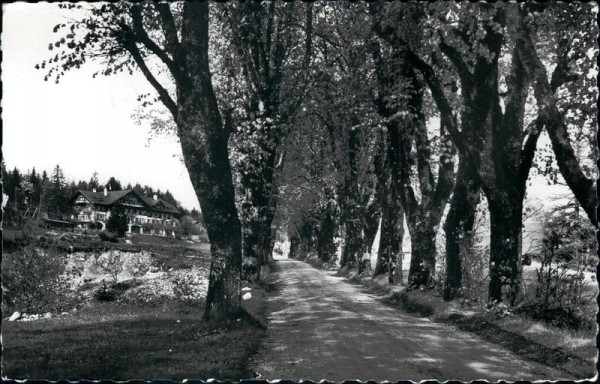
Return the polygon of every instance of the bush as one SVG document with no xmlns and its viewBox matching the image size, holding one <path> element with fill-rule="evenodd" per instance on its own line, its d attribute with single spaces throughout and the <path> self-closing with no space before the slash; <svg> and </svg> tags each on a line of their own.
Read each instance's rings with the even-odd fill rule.
<svg viewBox="0 0 600 384">
<path fill-rule="evenodd" d="M 462 279 L 462 285 L 459 294 L 462 299 L 462 303 L 468 305 L 483 305 L 487 303 L 488 299 L 489 273 L 489 259 L 490 255 L 489 240 L 489 214 L 486 200 L 482 197 L 481 202 L 478 206 L 473 229 L 473 238 L 471 246 L 471 251 L 464 254 L 461 261 Z"/>
<path fill-rule="evenodd" d="M 97 259 L 97 264 L 103 271 L 109 275 L 112 280 L 114 284 L 118 283 L 118 276 L 124 269 L 124 261 L 122 258 L 121 252 L 117 251 L 111 249 L 107 254 L 106 257 L 102 257 Z"/>
<path fill-rule="evenodd" d="M 111 209 L 110 215 L 108 220 L 106 224 L 106 228 L 108 231 L 113 232 L 119 237 L 123 237 L 127 231 L 128 227 L 127 221 L 127 217 L 124 206 L 118 205 Z"/>
<path fill-rule="evenodd" d="M 117 295 L 114 289 L 109 289 L 105 281 L 103 280 L 101 285 L 94 293 L 94 297 L 99 301 L 113 301 L 115 300 Z"/>
<path fill-rule="evenodd" d="M 585 318 L 582 309 L 596 297 L 587 291 L 588 283 L 585 277 L 585 272 L 595 270 L 596 258 L 593 252 L 597 246 L 594 229 L 585 217 L 581 217 L 576 211 L 567 206 L 559 208 L 545 218 L 542 242 L 541 265 L 536 270 L 536 278 L 534 284 L 529 288 L 524 302 L 520 307 L 520 311 L 529 315 L 537 320 L 545 320 L 558 327 L 587 328 L 591 327 L 591 321 Z"/>
<path fill-rule="evenodd" d="M 59 311 L 65 307 L 69 293 L 69 289 L 67 281 L 63 275 L 66 265 L 66 259 L 56 248 L 51 246 L 46 249 L 39 248 L 29 244 L 3 254 L 2 262 L 3 305 L 7 313 L 16 310 L 23 312 L 35 313 Z"/>
<path fill-rule="evenodd" d="M 140 254 L 137 254 L 130 259 L 130 272 L 134 277 L 138 277 L 143 276 L 150 270 L 150 260 L 144 257 Z"/>
<path fill-rule="evenodd" d="M 104 232 L 100 232 L 99 235 L 100 240 L 105 241 L 109 241 L 113 243 L 117 243 L 118 241 L 117 235 L 114 233 L 106 231 L 102 231 Z"/>
</svg>

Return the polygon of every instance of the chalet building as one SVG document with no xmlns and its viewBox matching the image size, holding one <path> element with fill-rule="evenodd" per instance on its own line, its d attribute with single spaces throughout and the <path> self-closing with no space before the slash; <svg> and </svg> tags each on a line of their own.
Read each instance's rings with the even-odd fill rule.
<svg viewBox="0 0 600 384">
<path fill-rule="evenodd" d="M 112 208 L 118 205 L 123 206 L 128 218 L 128 233 L 151 234 L 166 236 L 174 236 L 180 213 L 178 209 L 171 204 L 155 196 L 151 197 L 144 196 L 133 190 L 109 191 L 105 188 L 103 192 L 79 190 L 71 199 L 74 210 L 71 220 L 75 221 L 79 226 L 104 230 Z"/>
</svg>

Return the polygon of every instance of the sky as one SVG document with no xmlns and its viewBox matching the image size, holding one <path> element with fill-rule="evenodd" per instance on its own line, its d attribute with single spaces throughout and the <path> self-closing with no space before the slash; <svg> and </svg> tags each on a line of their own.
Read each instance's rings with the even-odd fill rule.
<svg viewBox="0 0 600 384">
<path fill-rule="evenodd" d="M 12 3 L 3 6 L 3 29 L 1 39 L 3 56 L 2 67 L 2 80 L 3 158 L 8 170 L 15 167 L 24 172 L 34 167 L 40 172 L 46 170 L 49 175 L 56 164 L 60 165 L 69 180 L 89 180 L 96 170 L 102 183 L 113 175 L 124 184 L 140 182 L 164 191 L 168 189 L 187 209 L 200 208 L 182 159 L 180 147 L 174 136 L 159 136 L 148 141 L 150 134 L 149 122 L 138 125 L 132 117 L 139 105 L 137 96 L 153 90 L 141 74 L 121 74 L 107 77 L 99 76 L 93 79 L 92 74 L 100 67 L 100 63 L 90 63 L 78 70 L 68 71 L 58 84 L 44 81 L 45 71 L 35 69 L 36 64 L 51 57 L 47 45 L 57 39 L 51 28 L 66 20 L 56 4 L 40 3 Z"/>
</svg>

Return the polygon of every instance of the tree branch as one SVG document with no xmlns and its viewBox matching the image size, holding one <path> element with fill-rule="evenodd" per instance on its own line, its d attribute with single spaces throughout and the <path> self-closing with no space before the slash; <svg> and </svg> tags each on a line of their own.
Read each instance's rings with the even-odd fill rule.
<svg viewBox="0 0 600 384">
<path fill-rule="evenodd" d="M 154 88 L 157 92 L 161 101 L 173 115 L 175 122 L 177 122 L 178 112 L 177 104 L 171 97 L 168 92 L 155 77 L 149 69 L 136 44 L 135 39 L 130 31 L 126 31 L 126 35 L 124 43 L 124 46 L 130 54 L 148 81 Z"/>
<path fill-rule="evenodd" d="M 164 32 L 166 42 L 165 47 L 171 55 L 175 61 L 177 61 L 178 53 L 181 48 L 179 40 L 177 34 L 177 30 L 173 16 L 168 3 L 154 3 L 154 6 L 157 10 L 161 19 L 163 32 Z"/>
<path fill-rule="evenodd" d="M 535 120 L 531 122 L 528 128 L 529 133 L 521 153 L 521 159 L 519 172 L 520 176 L 521 191 L 525 191 L 525 185 L 529 176 L 529 173 L 532 166 L 537 146 L 537 142 L 544 128 L 543 120 L 539 116 Z"/>
<path fill-rule="evenodd" d="M 143 44 L 146 48 L 160 59 L 167 67 L 175 79 L 179 82 L 185 81 L 184 75 L 177 66 L 172 58 L 170 58 L 166 51 L 159 47 L 148 35 L 143 25 L 143 18 L 140 5 L 137 4 L 131 7 L 131 15 L 133 23 L 133 31 L 135 35 L 135 40 Z"/>
<path fill-rule="evenodd" d="M 470 89 L 472 86 L 472 79 L 473 77 L 468 67 L 462 58 L 462 56 L 457 49 L 453 47 L 446 43 L 441 33 L 438 30 L 438 34 L 440 38 L 440 42 L 439 47 L 442 52 L 447 56 L 452 63 L 456 69 L 461 79 L 461 82 L 465 88 Z"/>
<path fill-rule="evenodd" d="M 561 173 L 566 182 L 594 225 L 598 226 L 596 214 L 596 208 L 598 201 L 594 180 L 587 177 L 583 171 L 569 138 L 568 128 L 565 123 L 563 114 L 558 109 L 555 96 L 547 79 L 546 69 L 538 55 L 529 32 L 525 37 L 523 50 L 524 64 L 530 73 L 534 82 L 534 92 L 539 108 L 539 116 L 543 121 L 550 137 L 557 162 Z"/>
<path fill-rule="evenodd" d="M 456 146 L 461 153 L 466 153 L 466 148 L 462 134 L 458 128 L 458 124 L 454 115 L 452 108 L 445 95 L 442 87 L 441 82 L 430 65 L 424 61 L 413 52 L 409 48 L 405 47 L 405 57 L 408 63 L 414 66 L 423 76 L 430 89 L 435 102 L 441 115 L 441 122 L 448 130 Z"/>
</svg>

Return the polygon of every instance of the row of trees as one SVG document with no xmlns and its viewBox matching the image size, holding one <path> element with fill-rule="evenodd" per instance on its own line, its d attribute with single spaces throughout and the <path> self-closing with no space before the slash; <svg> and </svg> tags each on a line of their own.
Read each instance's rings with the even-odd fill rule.
<svg viewBox="0 0 600 384">
<path fill-rule="evenodd" d="M 364 270 L 361 256 L 369 250 L 381 221 L 381 241 L 375 274 L 388 274 L 390 283 L 401 281 L 401 247 L 405 219 L 411 237 L 412 249 L 408 283 L 415 288 L 435 285 L 436 248 L 434 239 L 443 226 L 446 237 L 446 264 L 445 298 L 454 299 L 461 285 L 461 262 L 471 250 L 474 217 L 482 194 L 488 203 L 491 221 L 489 301 L 514 301 L 519 291 L 523 202 L 532 168 L 556 180 L 559 172 L 595 226 L 595 185 L 590 161 L 596 154 L 594 77 L 589 75 L 596 56 L 593 11 L 589 4 L 315 3 L 229 3 L 187 2 L 171 4 L 105 4 L 91 7 L 80 20 L 55 26 L 61 37 L 48 47 L 59 53 L 38 65 L 57 83 L 67 70 L 80 68 L 91 57 L 106 59 L 103 75 L 139 70 L 156 91 L 154 102 L 143 96 L 143 105 L 157 104 L 160 126 L 172 124 L 180 142 L 185 163 L 201 206 L 211 246 L 212 261 L 205 316 L 210 319 L 229 315 L 240 308 L 240 279 L 260 280 L 260 267 L 270 261 L 276 225 L 285 228 L 292 241 L 292 255 L 315 251 L 324 262 L 333 258 L 337 234 L 343 238 L 342 268 Z M 548 135 L 551 153 L 537 146 L 542 135 Z M 80 10 L 81 5 L 60 4 L 66 13 Z M 171 121 L 160 114 L 160 105 Z"/>
<path fill-rule="evenodd" d="M 105 188 L 110 191 L 115 191 L 125 189 L 135 189 L 138 193 L 148 196 L 153 196 L 154 194 L 177 207 L 185 213 L 187 212 L 168 190 L 164 193 L 149 186 L 137 184 L 133 186 L 129 183 L 123 188 L 121 182 L 114 177 L 110 177 L 105 183 L 100 183 L 96 171 L 88 181 L 82 180 L 76 181 L 67 179 L 62 168 L 57 164 L 49 176 L 45 170 L 40 174 L 36 171 L 35 167 L 26 172 L 19 171 L 16 167 L 9 172 L 3 162 L 2 168 L 3 191 L 9 198 L 9 207 L 32 215 L 38 213 L 45 213 L 54 218 L 64 218 L 70 215 L 72 206 L 70 201 L 79 189 L 90 191 L 95 189 L 100 192 Z"/>
<path fill-rule="evenodd" d="M 435 283 L 436 241 L 445 211 L 445 266 L 444 297 L 451 301 L 461 288 L 462 260 L 472 252 L 474 218 L 482 194 L 486 200 L 491 219 L 489 301 L 515 303 L 520 287 L 523 204 L 532 167 L 556 181 L 559 172 L 593 225 L 597 225 L 594 160 L 597 156 L 594 72 L 594 14 L 587 5 L 474 5 L 375 4 L 345 6 L 331 14 L 338 33 L 349 39 L 330 64 L 340 75 L 329 89 L 355 88 L 344 93 L 353 102 L 342 107 L 344 94 L 308 114 L 326 128 L 319 139 L 311 129 L 295 138 L 304 145 L 322 147 L 343 142 L 342 146 L 323 154 L 313 152 L 302 158 L 309 166 L 303 176 L 314 180 L 311 185 L 319 203 L 308 213 L 305 206 L 299 208 L 292 239 L 292 254 L 303 254 L 314 248 L 316 253 L 329 258 L 331 241 L 320 242 L 324 227 L 329 234 L 331 221 L 328 199 L 332 187 L 342 191 L 336 201 L 340 213 L 334 221 L 346 237 L 340 265 L 361 270 L 360 255 L 370 250 L 377 221 L 381 217 L 381 240 L 375 275 L 388 272 L 390 283 L 398 280 L 404 217 L 411 237 L 411 256 L 408 282 L 411 287 L 428 287 Z M 344 161 L 347 178 L 326 184 L 319 165 Z M 547 133 L 551 148 L 537 148 L 538 139 Z M 367 57 L 357 67 L 348 66 L 354 56 Z M 361 166 L 355 161 L 362 156 L 368 160 Z M 309 184 L 299 184 L 297 188 L 306 189 Z M 353 71 L 363 74 L 359 81 Z M 353 34 L 359 24 L 361 33 Z M 439 126 L 430 123 L 439 118 Z"/>
</svg>

